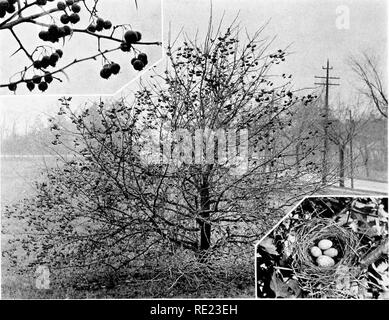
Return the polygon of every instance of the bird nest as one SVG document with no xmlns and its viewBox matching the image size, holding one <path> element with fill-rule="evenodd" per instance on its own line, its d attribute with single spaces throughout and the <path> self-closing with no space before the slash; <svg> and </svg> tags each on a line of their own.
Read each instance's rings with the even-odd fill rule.
<svg viewBox="0 0 389 320">
<path fill-rule="evenodd" d="M 295 235 L 295 240 L 292 247 L 292 267 L 302 289 L 306 291 L 313 297 L 342 297 L 353 295 L 350 291 L 352 284 L 358 277 L 360 272 L 357 266 L 358 258 L 357 252 L 359 245 L 359 240 L 353 231 L 340 226 L 331 219 L 317 218 L 295 227 L 292 231 Z M 333 259 L 335 263 L 333 266 L 319 266 L 309 250 L 314 246 L 317 246 L 318 242 L 324 239 L 328 239 L 333 243 L 333 247 L 338 251 L 337 257 Z"/>
</svg>

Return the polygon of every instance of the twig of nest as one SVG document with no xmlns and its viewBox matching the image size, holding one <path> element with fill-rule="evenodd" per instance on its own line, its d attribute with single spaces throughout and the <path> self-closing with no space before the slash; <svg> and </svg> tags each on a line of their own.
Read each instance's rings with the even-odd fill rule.
<svg viewBox="0 0 389 320">
<path fill-rule="evenodd" d="M 349 295 L 350 282 L 358 279 L 361 270 L 357 267 L 358 259 L 358 251 L 360 243 L 356 235 L 350 230 L 339 225 L 331 219 L 320 218 L 313 219 L 295 227 L 293 231 L 296 236 L 293 247 L 292 260 L 292 267 L 301 287 L 309 293 L 320 296 L 333 297 L 345 296 Z"/>
</svg>

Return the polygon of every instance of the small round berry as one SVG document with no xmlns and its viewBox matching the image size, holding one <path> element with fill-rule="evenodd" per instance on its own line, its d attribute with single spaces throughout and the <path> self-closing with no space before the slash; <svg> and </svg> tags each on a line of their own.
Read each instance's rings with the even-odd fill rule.
<svg viewBox="0 0 389 320">
<path fill-rule="evenodd" d="M 110 68 L 105 66 L 101 69 L 100 74 L 100 76 L 104 79 L 108 79 L 111 75 L 112 74 Z"/>
<path fill-rule="evenodd" d="M 112 65 L 111 63 L 110 69 L 112 73 L 113 74 L 115 75 L 119 73 L 120 69 L 120 65 L 117 63 L 113 63 Z"/>
<path fill-rule="evenodd" d="M 8 85 L 8 89 L 11 91 L 14 91 L 15 92 L 17 88 L 17 84 L 15 83 L 11 83 Z"/>
<path fill-rule="evenodd" d="M 36 84 L 39 84 L 41 81 L 41 76 L 37 75 L 34 75 L 32 78 L 32 82 Z"/>
<path fill-rule="evenodd" d="M 74 1 L 72 0 L 66 0 L 66 5 L 69 6 L 73 5 Z"/>
<path fill-rule="evenodd" d="M 47 90 L 48 86 L 49 85 L 45 82 L 40 82 L 38 86 L 39 90 L 41 90 L 43 92 Z"/>
<path fill-rule="evenodd" d="M 57 25 L 53 24 L 49 26 L 48 31 L 50 35 L 57 35 L 59 31 L 59 27 Z"/>
<path fill-rule="evenodd" d="M 105 20 L 101 18 L 98 18 L 96 21 L 96 25 L 104 26 L 104 24 Z"/>
<path fill-rule="evenodd" d="M 88 31 L 92 33 L 96 32 L 96 25 L 95 24 L 91 24 L 87 27 L 87 31 Z"/>
<path fill-rule="evenodd" d="M 31 91 L 35 88 L 35 84 L 31 81 L 27 81 L 26 84 L 26 85 L 29 90 L 30 91 Z"/>
<path fill-rule="evenodd" d="M 137 36 L 137 41 L 140 41 L 142 39 L 142 35 L 139 31 L 135 31 Z"/>
<path fill-rule="evenodd" d="M 50 61 L 49 62 L 50 66 L 55 67 L 57 62 L 58 62 L 59 58 L 59 55 L 57 53 L 53 53 L 50 57 Z"/>
<path fill-rule="evenodd" d="M 37 60 L 33 62 L 33 64 L 34 68 L 39 69 L 42 67 L 41 61 L 39 60 Z"/>
<path fill-rule="evenodd" d="M 148 59 L 146 54 L 145 53 L 141 53 L 138 55 L 138 59 L 142 61 L 144 64 L 145 66 L 148 62 Z"/>
<path fill-rule="evenodd" d="M 70 16 L 70 22 L 73 24 L 75 24 L 79 22 L 80 20 L 80 16 L 76 13 L 72 13 Z"/>
<path fill-rule="evenodd" d="M 107 20 L 105 22 L 104 20 L 103 28 L 107 30 L 111 28 L 112 26 L 112 25 L 111 21 Z"/>
<path fill-rule="evenodd" d="M 96 31 L 101 32 L 103 30 L 103 26 L 101 25 L 97 25 L 96 23 Z"/>
<path fill-rule="evenodd" d="M 59 1 L 57 4 L 57 8 L 60 10 L 64 10 L 66 9 L 66 5 L 63 1 Z"/>
<path fill-rule="evenodd" d="M 77 4 L 73 4 L 71 7 L 71 10 L 75 13 L 79 13 L 81 11 L 81 7 Z"/>
<path fill-rule="evenodd" d="M 56 52 L 61 59 L 63 55 L 63 51 L 61 49 L 57 49 Z"/>
<path fill-rule="evenodd" d="M 136 32 L 131 30 L 129 30 L 125 32 L 124 37 L 125 40 L 127 44 L 130 44 L 135 43 L 139 40 L 138 39 Z"/>
<path fill-rule="evenodd" d="M 47 68 L 50 64 L 50 57 L 46 55 L 47 56 L 43 56 L 41 60 L 41 64 L 42 68 Z"/>
<path fill-rule="evenodd" d="M 66 14 L 62 14 L 64 15 L 61 15 L 60 19 L 61 23 L 66 24 L 68 24 L 70 21 L 70 17 Z"/>
<path fill-rule="evenodd" d="M 6 12 L 11 14 L 12 13 L 16 11 L 15 5 L 11 4 L 13 5 L 9 5 L 6 10 Z"/>
<path fill-rule="evenodd" d="M 47 73 L 44 77 L 45 82 L 47 83 L 51 83 L 53 80 L 53 79 L 52 75 L 48 73 L 48 75 Z"/>
<path fill-rule="evenodd" d="M 140 71 L 144 68 L 144 63 L 140 60 L 136 59 L 138 60 L 134 61 L 133 66 L 135 70 Z"/>
<path fill-rule="evenodd" d="M 63 33 L 66 37 L 67 36 L 71 34 L 72 33 L 72 29 L 67 25 L 66 25 L 62 27 Z"/>
<path fill-rule="evenodd" d="M 48 31 L 43 30 L 41 31 L 40 31 L 38 36 L 39 36 L 40 39 L 44 41 L 48 41 L 50 37 L 49 33 L 48 32 Z"/>
<path fill-rule="evenodd" d="M 131 45 L 126 43 L 127 42 L 122 42 L 120 46 L 120 49 L 124 52 L 129 52 L 131 49 Z"/>
<path fill-rule="evenodd" d="M 47 0 L 37 0 L 36 3 L 41 6 L 43 6 L 47 4 Z"/>
<path fill-rule="evenodd" d="M 51 54 L 50 59 L 57 62 L 58 61 L 60 57 L 58 53 L 56 52 L 55 52 Z"/>
<path fill-rule="evenodd" d="M 103 30 L 104 26 L 104 20 L 102 18 L 98 18 L 96 21 L 96 31 L 100 32 L 101 31 Z"/>
</svg>

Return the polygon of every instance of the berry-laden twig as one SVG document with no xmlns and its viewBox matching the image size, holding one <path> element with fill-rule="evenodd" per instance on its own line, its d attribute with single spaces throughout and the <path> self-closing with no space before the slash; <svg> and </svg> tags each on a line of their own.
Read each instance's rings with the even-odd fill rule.
<svg viewBox="0 0 389 320">
<path fill-rule="evenodd" d="M 111 21 L 97 15 L 97 8 L 98 0 L 93 0 L 93 6 L 89 6 L 86 0 L 66 0 L 62 1 L 46 0 L 25 1 L 9 0 L 0 0 L 0 30 L 9 30 L 20 47 L 14 52 L 22 51 L 31 62 L 31 65 L 24 66 L 22 71 L 16 73 L 12 78 L 19 73 L 21 78 L 0 85 L 0 87 L 6 87 L 10 90 L 15 92 L 19 84 L 25 82 L 27 87 L 31 91 L 35 89 L 35 83 L 41 91 L 47 90 L 49 84 L 54 80 L 62 82 L 61 78 L 52 75 L 62 72 L 75 64 L 100 57 L 105 61 L 110 60 L 104 55 L 119 49 L 123 52 L 133 52 L 134 56 L 131 63 L 135 71 L 141 71 L 148 63 L 147 55 L 134 46 L 147 46 L 151 45 L 158 46 L 163 44 L 159 41 L 143 41 L 141 32 L 133 30 L 128 30 L 130 24 L 114 26 Z M 48 71 L 47 67 L 56 67 L 63 53 L 61 49 L 45 45 L 37 45 L 31 53 L 18 36 L 13 28 L 19 25 L 29 23 L 43 26 L 38 35 L 39 39 L 45 42 L 54 43 L 62 40 L 65 46 L 65 40 L 69 41 L 74 34 L 83 34 L 90 37 L 95 37 L 97 41 L 97 53 L 81 59 L 75 59 L 70 63 L 54 71 Z M 120 65 L 115 62 L 104 63 L 103 69 L 99 73 L 104 80 L 120 72 Z M 88 27 L 82 28 L 74 28 L 81 20 L 79 13 L 83 11 L 82 6 L 90 14 Z M 101 49 L 101 39 L 112 41 L 121 45 L 113 49 L 105 50 Z M 40 7 L 42 12 L 27 14 L 29 8 Z M 39 20 L 47 15 L 53 20 L 51 24 Z M 119 36 L 117 31 L 121 29 L 123 33 Z M 34 73 L 30 76 L 31 69 Z M 109 32 L 108 36 L 103 32 Z M 37 69 L 40 74 L 36 74 Z"/>
<path fill-rule="evenodd" d="M 120 48 L 115 48 L 106 50 L 98 53 L 92 56 L 80 59 L 75 59 L 70 63 L 59 69 L 51 72 L 47 72 L 46 71 L 44 75 L 35 75 L 32 77 L 28 79 L 21 78 L 20 80 L 12 82 L 8 84 L 0 84 L 0 87 L 7 87 L 12 91 L 16 91 L 17 87 L 18 84 L 21 83 L 25 82 L 28 88 L 29 88 L 29 83 L 32 82 L 36 84 L 40 84 L 47 76 L 52 76 L 55 74 L 65 72 L 63 71 L 67 69 L 75 64 L 87 61 L 88 60 L 94 60 L 98 57 L 105 54 L 110 53 L 119 49 Z M 45 89 L 40 91 L 45 91 L 48 87 L 41 87 Z M 49 83 L 52 81 L 43 81 Z M 34 89 L 33 87 L 30 91 Z M 14 88 L 13 90 L 10 88 Z"/>
</svg>

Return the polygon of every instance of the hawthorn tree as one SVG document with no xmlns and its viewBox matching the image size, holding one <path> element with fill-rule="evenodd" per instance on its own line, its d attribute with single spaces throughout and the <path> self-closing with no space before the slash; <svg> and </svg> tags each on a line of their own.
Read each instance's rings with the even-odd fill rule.
<svg viewBox="0 0 389 320">
<path fill-rule="evenodd" d="M 124 53 L 130 53 L 131 64 L 135 70 L 140 71 L 148 64 L 147 54 L 141 51 L 140 47 L 150 45 L 162 45 L 157 41 L 152 42 L 142 41 L 141 31 L 132 30 L 129 24 L 116 25 L 110 20 L 99 14 L 98 8 L 99 0 L 68 0 L 64 1 L 46 0 L 0 0 L 0 32 L 10 32 L 19 47 L 14 54 L 20 51 L 28 58 L 29 63 L 19 69 L 15 74 L 10 75 L 8 83 L 1 83 L 0 87 L 6 88 L 15 93 L 19 85 L 25 84 L 30 92 L 37 88 L 42 92 L 46 91 L 53 81 L 62 82 L 67 70 L 77 64 L 90 60 L 102 59 L 103 66 L 99 74 L 104 80 L 119 73 L 121 66 L 109 58 L 110 53 L 120 50 Z M 69 63 L 63 64 L 61 60 L 63 54 L 67 54 L 66 45 L 72 37 L 82 35 L 96 39 L 96 48 L 94 54 L 83 57 L 76 57 Z M 42 30 L 37 34 L 31 33 L 31 37 L 36 37 L 36 45 L 29 49 L 18 34 L 18 27 L 23 25 L 42 26 Z M 47 17 L 51 18 L 51 23 L 47 24 Z M 107 47 L 107 42 L 112 43 L 111 47 Z"/>
<path fill-rule="evenodd" d="M 320 145 L 315 132 L 308 126 L 294 134 L 293 142 L 284 138 L 301 119 L 294 117 L 294 106 L 303 100 L 307 106 L 315 99 L 314 95 L 298 97 L 291 91 L 291 79 L 269 73 L 272 66 L 282 63 L 288 54 L 282 49 L 269 50 L 270 43 L 261 38 L 261 29 L 242 43 L 240 26 L 233 23 L 223 32 L 220 25 L 215 32 L 211 24 L 203 42 L 184 37 L 181 45 L 167 45 L 168 66 L 165 71 L 152 74 L 149 79 L 141 82 L 133 101 L 98 102 L 75 113 L 71 106 L 71 98 L 61 98 L 62 106 L 59 115 L 70 119 L 74 126 L 65 128 L 52 120 L 52 129 L 55 134 L 54 145 L 63 144 L 74 157 L 63 157 L 63 165 L 48 172 L 47 179 L 37 184 L 38 196 L 36 200 L 24 203 L 22 208 L 8 208 L 6 215 L 27 221 L 29 233 L 22 246 L 36 246 L 34 263 L 47 264 L 55 269 L 68 268 L 88 268 L 105 265 L 114 270 L 119 270 L 137 263 L 142 259 L 150 260 L 153 253 L 161 259 L 161 252 L 183 250 L 193 253 L 199 263 L 211 264 L 213 257 L 225 256 L 232 261 L 246 250 L 252 251 L 252 246 L 284 213 L 284 209 L 306 194 L 311 194 L 320 188 L 320 182 L 303 179 L 319 173 L 313 153 Z M 293 153 L 297 141 L 304 152 L 297 160 Z M 17 257 L 10 257 L 17 265 Z"/>
</svg>

